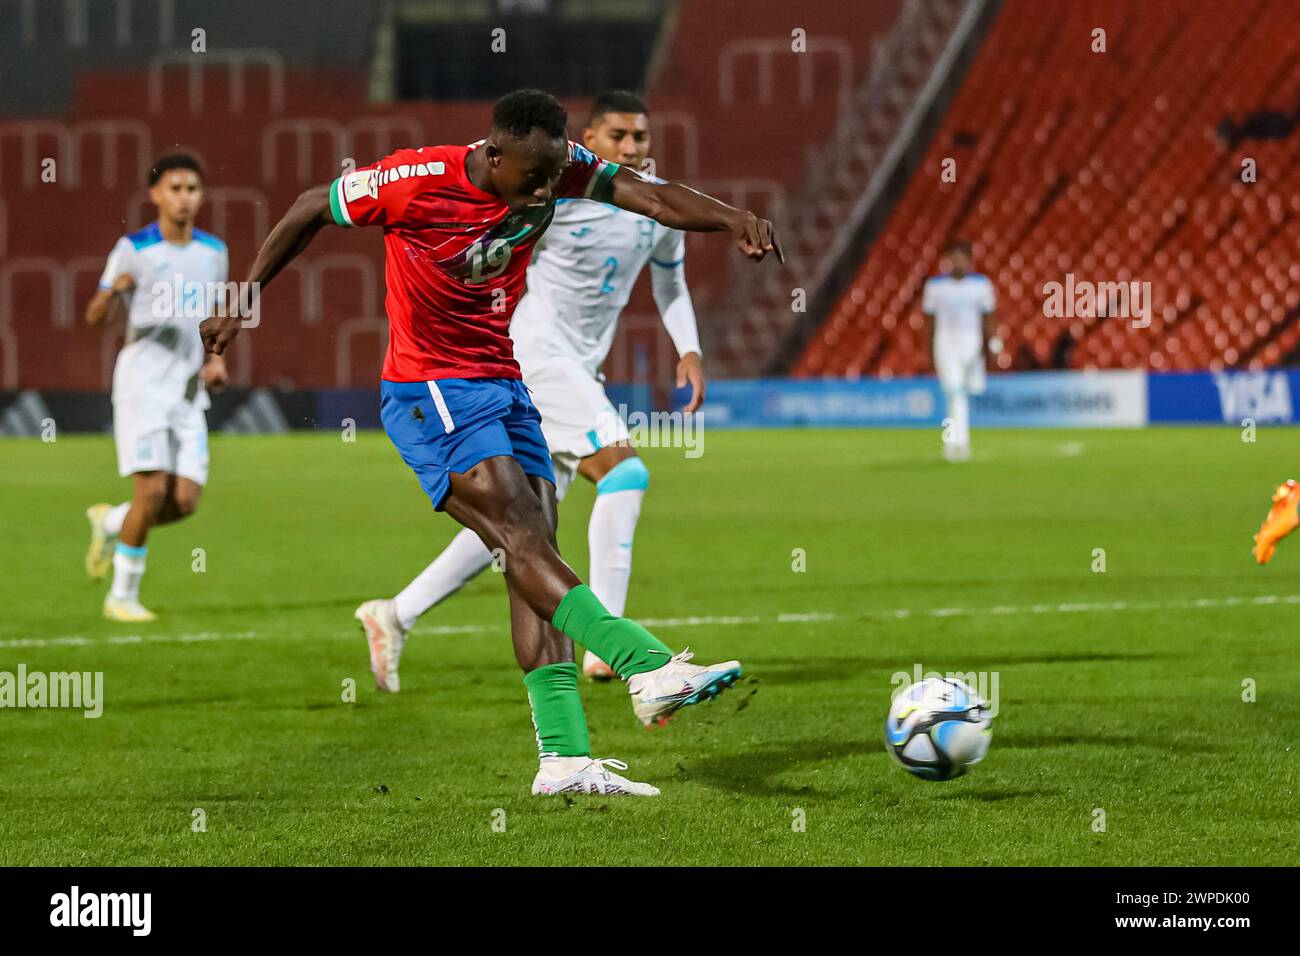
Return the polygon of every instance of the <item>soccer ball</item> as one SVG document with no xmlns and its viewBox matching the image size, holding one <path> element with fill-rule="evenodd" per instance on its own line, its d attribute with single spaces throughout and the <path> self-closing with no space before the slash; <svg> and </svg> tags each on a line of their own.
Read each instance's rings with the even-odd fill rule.
<svg viewBox="0 0 1300 956">
<path fill-rule="evenodd" d="M 957 679 L 935 677 L 910 685 L 893 699 L 885 726 L 886 746 L 904 768 L 916 776 L 929 780 L 948 780 L 961 775 L 987 753 L 991 737 L 991 716 L 986 702 L 968 685 Z"/>
</svg>

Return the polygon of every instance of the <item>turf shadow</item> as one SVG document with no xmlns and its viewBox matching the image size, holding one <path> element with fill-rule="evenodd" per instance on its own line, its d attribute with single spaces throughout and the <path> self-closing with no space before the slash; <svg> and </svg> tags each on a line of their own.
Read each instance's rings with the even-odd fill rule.
<svg viewBox="0 0 1300 956">
<path fill-rule="evenodd" d="M 690 759 L 678 764 L 678 779 L 700 782 L 708 786 L 743 794 L 761 796 L 806 796 L 815 792 L 812 785 L 793 786 L 775 782 L 772 778 L 810 763 L 816 763 L 879 752 L 879 744 L 869 740 L 853 741 L 810 740 L 793 743 L 782 747 L 748 750 L 744 752 L 699 759 Z"/>
<path fill-rule="evenodd" d="M 124 701 L 113 700 L 112 709 L 116 712 L 149 711 L 156 710 L 181 709 L 190 711 L 199 709 L 202 705 L 239 704 L 247 702 L 247 697 L 233 695 L 146 698 Z"/>
<path fill-rule="evenodd" d="M 960 791 L 946 790 L 935 794 L 935 799 L 982 802 L 989 803 L 1026 798 L 1055 797 L 1063 795 L 1067 791 L 1060 789 L 1004 789 L 970 790 L 964 789 Z"/>
</svg>

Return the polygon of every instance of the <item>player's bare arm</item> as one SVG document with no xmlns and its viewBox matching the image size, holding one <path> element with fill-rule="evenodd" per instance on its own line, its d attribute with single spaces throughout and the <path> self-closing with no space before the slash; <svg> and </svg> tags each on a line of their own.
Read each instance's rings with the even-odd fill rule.
<svg viewBox="0 0 1300 956">
<path fill-rule="evenodd" d="M 135 288 L 135 282 L 131 274 L 123 274 L 116 279 L 110 288 L 98 290 L 87 305 L 85 312 L 85 321 L 92 326 L 116 320 L 118 316 L 125 314 L 125 300 Z"/>
<path fill-rule="evenodd" d="M 928 345 L 930 360 L 929 364 L 931 372 L 935 370 L 934 347 L 935 321 L 935 317 L 933 313 L 923 311 L 922 316 L 923 327 L 922 334 L 922 341 Z"/>
<path fill-rule="evenodd" d="M 689 384 L 691 388 L 691 396 L 687 404 L 682 410 L 686 413 L 691 413 L 699 409 L 704 402 L 706 391 L 706 378 L 703 368 L 702 356 L 697 352 L 688 352 L 680 358 L 676 370 L 676 384 L 678 388 L 683 388 Z"/>
<path fill-rule="evenodd" d="M 245 287 L 253 290 L 251 295 L 256 296 L 286 265 L 303 252 L 320 229 L 331 222 L 329 211 L 329 185 L 325 184 L 305 190 L 272 230 L 260 249 L 251 269 Z M 227 315 L 210 317 L 201 323 L 200 330 L 205 350 L 219 357 L 239 332 L 241 319 L 236 309 L 226 309 Z"/>
<path fill-rule="evenodd" d="M 206 389 L 213 392 L 222 391 L 229 383 L 229 374 L 224 358 L 217 354 L 209 353 L 200 372 L 201 379 Z"/>
<path fill-rule="evenodd" d="M 985 347 L 989 354 L 996 355 L 1002 350 L 1002 343 L 997 334 L 997 325 L 994 311 L 983 314 L 982 321 Z"/>
<path fill-rule="evenodd" d="M 651 218 L 665 226 L 686 231 L 730 231 L 743 254 L 756 261 L 760 261 L 773 251 L 780 261 L 785 262 L 773 223 L 750 212 L 734 208 L 714 198 L 678 183 L 653 181 L 621 167 L 612 179 L 612 203 L 619 207 Z"/>
</svg>

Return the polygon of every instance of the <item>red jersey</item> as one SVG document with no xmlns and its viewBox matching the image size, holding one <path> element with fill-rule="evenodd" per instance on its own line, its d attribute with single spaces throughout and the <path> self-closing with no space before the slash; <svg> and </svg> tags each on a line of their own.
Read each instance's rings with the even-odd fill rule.
<svg viewBox="0 0 1300 956">
<path fill-rule="evenodd" d="M 506 203 L 473 185 L 466 170 L 466 157 L 482 143 L 465 146 L 438 146 L 401 149 L 377 163 L 337 179 L 329 189 L 332 220 L 342 226 L 376 225 L 384 227 L 386 307 L 391 332 L 382 375 L 388 381 L 405 382 L 458 378 L 521 378 L 508 333 L 509 320 L 524 291 L 526 270 L 536 243 L 551 221 L 555 201 L 511 213 Z M 569 160 L 553 195 L 609 201 L 617 165 L 600 159 L 583 146 L 569 142 Z"/>
</svg>

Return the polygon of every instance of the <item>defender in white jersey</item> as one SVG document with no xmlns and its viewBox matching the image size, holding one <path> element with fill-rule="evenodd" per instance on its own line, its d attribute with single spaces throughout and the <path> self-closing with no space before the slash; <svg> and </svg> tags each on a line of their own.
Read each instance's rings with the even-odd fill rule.
<svg viewBox="0 0 1300 956">
<path fill-rule="evenodd" d="M 944 455 L 950 461 L 966 461 L 971 455 L 970 422 L 970 396 L 982 394 L 986 386 L 985 347 L 993 354 L 1001 352 L 1002 344 L 995 334 L 995 293 L 992 283 L 986 276 L 971 272 L 972 261 L 970 243 L 956 241 L 946 247 L 944 257 L 948 272 L 927 280 L 923 288 L 922 311 L 933 324 L 933 365 L 947 401 L 948 420 L 944 430 Z"/>
<path fill-rule="evenodd" d="M 616 335 L 617 321 L 643 268 L 650 265 L 654 296 L 666 328 L 678 352 L 677 386 L 691 385 L 692 395 L 684 411 L 693 412 L 704 402 L 705 384 L 696 320 L 684 276 L 684 234 L 641 216 L 590 200 L 558 200 L 551 223 L 527 272 L 528 290 L 516 308 L 510 328 L 516 358 L 538 411 L 554 466 L 557 498 L 561 498 L 577 473 L 597 484 L 597 497 L 589 522 L 590 588 L 614 616 L 624 614 L 631 569 L 634 533 L 649 478 L 649 472 L 630 444 L 626 424 L 606 395 L 599 370 Z M 378 689 L 399 690 L 398 665 L 406 634 L 417 618 L 489 566 L 493 556 L 475 533 L 465 529 L 396 598 L 366 601 L 354 614 L 366 632 Z M 584 145 L 602 159 L 641 170 L 651 149 L 647 107 L 637 95 L 616 90 L 597 96 L 584 135 Z M 588 651 L 582 669 L 592 679 L 611 680 L 614 671 Z"/>
<path fill-rule="evenodd" d="M 97 504 L 86 510 L 92 531 L 85 567 L 92 578 L 102 578 L 112 564 L 115 576 L 102 610 L 110 620 L 141 622 L 156 618 L 139 602 L 139 585 L 144 572 L 147 536 L 151 527 L 176 521 L 193 513 L 209 471 L 206 425 L 207 387 L 220 388 L 228 380 L 223 358 L 205 354 L 198 324 L 212 314 L 228 278 L 228 253 L 223 241 L 193 226 L 203 198 L 203 173 L 194 158 L 181 154 L 161 158 L 149 171 L 150 197 L 159 210 L 159 218 L 145 228 L 120 238 L 112 249 L 96 293 L 86 308 L 86 322 L 96 326 L 126 307 L 126 337 L 115 364 L 112 390 L 114 433 L 120 475 L 133 477 L 133 499 L 117 505 Z"/>
</svg>

